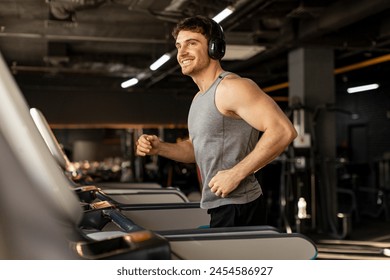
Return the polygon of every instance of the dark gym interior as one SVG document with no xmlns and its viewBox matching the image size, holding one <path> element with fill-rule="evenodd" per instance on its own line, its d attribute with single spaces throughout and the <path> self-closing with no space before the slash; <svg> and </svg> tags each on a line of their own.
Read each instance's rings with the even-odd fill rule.
<svg viewBox="0 0 390 280">
<path fill-rule="evenodd" d="M 218 1 L 196 0 L 0 0 L 0 53 L 29 107 L 39 109 L 46 118 L 55 136 L 71 162 L 96 182 L 125 183 L 156 183 L 165 188 L 172 187 L 181 191 L 193 202 L 199 201 L 201 185 L 195 164 L 182 164 L 155 156 L 142 158 L 135 155 L 134 143 L 142 133 L 155 134 L 165 141 L 174 142 L 187 138 L 187 113 L 197 89 L 191 78 L 183 76 L 177 63 L 175 46 L 171 31 L 175 24 L 183 18 L 199 14 L 212 17 L 228 7 L 233 13 L 220 22 L 226 36 L 227 54 L 221 63 L 223 68 L 253 80 L 273 98 L 291 120 L 299 133 L 298 138 L 275 160 L 256 174 L 266 195 L 269 225 L 285 233 L 300 233 L 312 239 L 318 248 L 317 259 L 388 259 L 390 244 L 390 24 L 390 0 L 224 0 Z M 170 59 L 156 71 L 148 67 L 164 54 L 170 54 Z M 351 87 L 376 84 L 370 91 L 348 92 Z M 136 77 L 139 83 L 124 89 L 121 83 Z"/>
</svg>

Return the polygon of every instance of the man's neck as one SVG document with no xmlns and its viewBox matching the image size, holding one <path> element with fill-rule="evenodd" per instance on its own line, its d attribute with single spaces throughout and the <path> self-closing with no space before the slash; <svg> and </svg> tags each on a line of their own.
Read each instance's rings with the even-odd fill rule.
<svg viewBox="0 0 390 280">
<path fill-rule="evenodd" d="M 198 87 L 200 92 L 203 93 L 208 90 L 208 89 L 217 78 L 223 71 L 219 63 L 217 63 L 219 64 L 211 65 L 203 71 L 194 76 L 192 76 L 192 78 L 194 82 Z"/>
</svg>

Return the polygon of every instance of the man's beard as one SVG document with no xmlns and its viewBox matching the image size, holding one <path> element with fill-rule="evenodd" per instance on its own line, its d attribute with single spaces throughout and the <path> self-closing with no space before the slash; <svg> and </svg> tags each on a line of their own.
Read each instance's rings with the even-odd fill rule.
<svg viewBox="0 0 390 280">
<path fill-rule="evenodd" d="M 181 66 L 182 74 L 188 76 L 193 76 L 199 73 L 208 67 L 210 63 L 209 63 L 210 61 L 208 60 L 206 61 L 204 61 L 203 64 L 200 64 L 198 63 L 191 67 L 182 67 Z"/>
</svg>

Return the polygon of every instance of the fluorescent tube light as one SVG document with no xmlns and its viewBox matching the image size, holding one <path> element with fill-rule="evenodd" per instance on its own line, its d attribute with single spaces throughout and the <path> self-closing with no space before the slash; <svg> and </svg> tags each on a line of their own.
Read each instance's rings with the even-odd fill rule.
<svg viewBox="0 0 390 280">
<path fill-rule="evenodd" d="M 361 86 L 353 87 L 347 89 L 347 92 L 351 94 L 352 93 L 360 92 L 365 91 L 371 90 L 379 88 L 379 85 L 375 83 L 376 84 L 370 84 Z"/>
<path fill-rule="evenodd" d="M 136 78 L 131 78 L 133 79 L 130 79 L 122 83 L 121 86 L 123 88 L 127 88 L 132 86 L 138 83 L 140 81 Z"/>
<path fill-rule="evenodd" d="M 225 19 L 226 18 L 233 13 L 234 9 L 233 7 L 228 7 L 226 8 L 220 12 L 220 13 L 213 17 L 213 20 L 218 23 Z"/>
<path fill-rule="evenodd" d="M 263 51 L 266 49 L 264 46 L 252 45 L 235 45 L 227 44 L 226 47 L 226 53 L 223 59 L 224 60 L 246 60 Z"/>
<path fill-rule="evenodd" d="M 157 70 L 159 68 L 168 61 L 171 57 L 171 55 L 169 54 L 165 54 L 162 56 L 152 64 L 150 65 L 150 69 L 153 71 Z"/>
</svg>

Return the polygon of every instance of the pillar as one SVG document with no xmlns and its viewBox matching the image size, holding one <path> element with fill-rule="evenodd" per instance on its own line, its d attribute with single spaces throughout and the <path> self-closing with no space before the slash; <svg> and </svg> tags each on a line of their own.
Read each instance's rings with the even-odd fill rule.
<svg viewBox="0 0 390 280">
<path fill-rule="evenodd" d="M 312 173 L 310 182 L 313 193 L 312 204 L 314 203 L 312 211 L 314 226 L 318 229 L 332 232 L 337 230 L 337 183 L 336 172 L 334 166 L 336 155 L 336 129 L 334 113 L 327 110 L 330 104 L 334 104 L 335 100 L 334 63 L 333 50 L 322 48 L 300 48 L 292 50 L 288 55 L 289 95 L 289 102 L 292 107 L 297 106 L 297 99 L 300 104 L 298 107 L 303 108 L 305 113 L 305 132 L 308 133 L 311 139 L 310 152 L 311 171 Z"/>
</svg>

